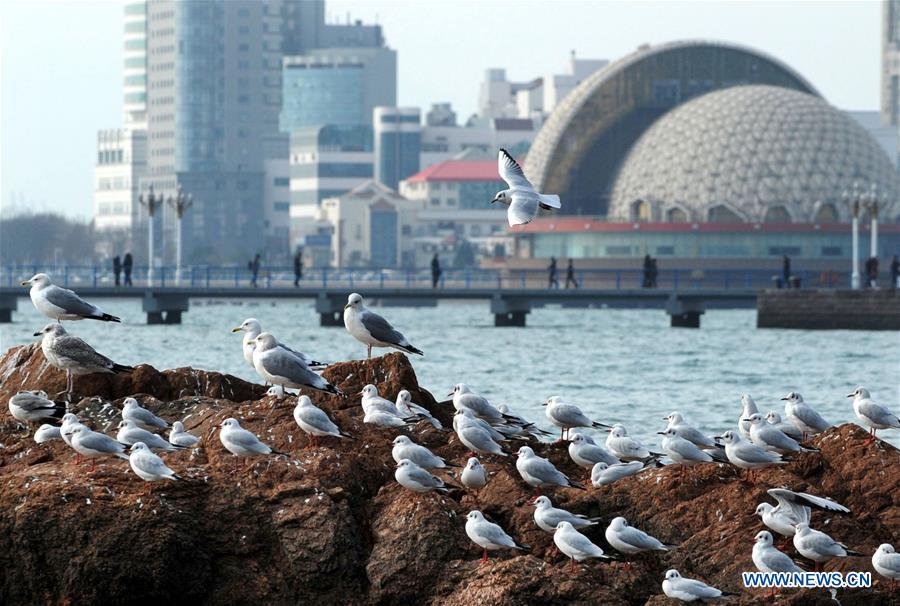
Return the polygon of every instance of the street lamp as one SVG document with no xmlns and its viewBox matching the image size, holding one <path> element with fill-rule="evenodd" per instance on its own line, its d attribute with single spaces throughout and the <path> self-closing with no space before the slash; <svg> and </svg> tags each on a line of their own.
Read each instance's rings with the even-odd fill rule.
<svg viewBox="0 0 900 606">
<path fill-rule="evenodd" d="M 170 196 L 167 203 L 175 210 L 177 219 L 176 261 L 176 275 L 175 280 L 176 286 L 180 284 L 182 253 L 182 219 L 185 212 L 193 203 L 191 194 L 185 195 L 180 184 L 178 184 L 177 193 L 175 197 Z"/>
<path fill-rule="evenodd" d="M 163 202 L 163 195 L 155 195 L 152 183 L 149 189 L 149 194 L 146 198 L 143 193 L 140 194 L 139 199 L 140 204 L 146 207 L 149 215 L 148 226 L 148 286 L 152 287 L 153 277 L 153 263 L 154 249 L 153 226 L 153 220 L 156 210 Z"/>
<path fill-rule="evenodd" d="M 877 184 L 872 184 L 866 207 L 869 209 L 871 222 L 870 237 L 870 258 L 877 258 L 878 219 L 879 198 Z"/>
</svg>

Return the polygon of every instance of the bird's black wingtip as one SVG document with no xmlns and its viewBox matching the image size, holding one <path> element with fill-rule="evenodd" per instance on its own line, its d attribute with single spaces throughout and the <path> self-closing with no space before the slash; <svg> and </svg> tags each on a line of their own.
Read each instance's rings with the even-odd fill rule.
<svg viewBox="0 0 900 606">
<path fill-rule="evenodd" d="M 113 364 L 112 370 L 116 373 L 132 373 L 135 369 L 132 367 L 119 364 Z"/>
<path fill-rule="evenodd" d="M 415 354 L 424 356 L 424 352 L 421 350 L 411 345 L 409 345 L 404 347 L 404 348 L 407 352 Z"/>
</svg>

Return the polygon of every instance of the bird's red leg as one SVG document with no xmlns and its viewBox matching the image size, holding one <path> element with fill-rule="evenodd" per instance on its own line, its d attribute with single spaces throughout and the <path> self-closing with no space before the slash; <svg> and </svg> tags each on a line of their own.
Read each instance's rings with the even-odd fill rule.
<svg viewBox="0 0 900 606">
<path fill-rule="evenodd" d="M 483 555 L 480 561 L 479 566 L 483 565 L 488 562 L 488 553 L 487 549 L 483 549 Z"/>
<path fill-rule="evenodd" d="M 577 569 L 574 558 L 570 558 L 570 570 L 574 571 L 573 572 L 577 570 Z"/>
</svg>

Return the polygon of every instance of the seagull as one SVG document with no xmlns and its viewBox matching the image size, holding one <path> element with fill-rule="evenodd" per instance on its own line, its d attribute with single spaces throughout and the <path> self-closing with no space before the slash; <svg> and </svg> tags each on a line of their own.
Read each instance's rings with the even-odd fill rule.
<svg viewBox="0 0 900 606">
<path fill-rule="evenodd" d="M 461 443 L 462 443 L 474 453 L 481 454 L 496 454 L 502 456 L 507 456 L 498 443 L 494 439 L 489 431 L 477 424 L 477 419 L 468 419 L 463 411 L 458 411 L 455 416 L 454 423 L 456 434 Z"/>
<path fill-rule="evenodd" d="M 169 428 L 168 422 L 157 416 L 147 409 L 143 408 L 137 400 L 132 397 L 127 397 L 123 403 L 122 418 L 128 420 L 133 421 L 137 426 L 150 431 Z"/>
<path fill-rule="evenodd" d="M 726 431 L 720 438 L 725 442 L 725 452 L 729 462 L 742 469 L 748 470 L 748 481 L 752 470 L 778 464 L 785 464 L 789 461 L 783 459 L 781 455 L 767 451 L 752 443 L 744 440 L 733 431 Z"/>
<path fill-rule="evenodd" d="M 366 413 L 376 410 L 398 417 L 405 418 L 394 402 L 380 396 L 377 387 L 371 384 L 364 386 L 362 390 L 357 395 L 361 396 L 361 406 Z M 409 415 L 413 417 L 418 415 Z"/>
<path fill-rule="evenodd" d="M 624 555 L 632 555 L 646 551 L 669 551 L 678 546 L 663 543 L 657 539 L 638 529 L 630 526 L 624 517 L 619 516 L 613 519 L 605 532 L 605 536 L 609 545 Z"/>
<path fill-rule="evenodd" d="M 538 427 L 533 423 L 528 421 L 523 417 L 513 412 L 507 404 L 503 403 L 497 405 L 497 409 L 501 412 L 510 429 L 515 431 L 515 435 L 525 438 L 529 436 L 540 439 L 545 436 L 552 436 L 553 434 Z"/>
<path fill-rule="evenodd" d="M 786 554 L 773 546 L 773 538 L 770 532 L 764 530 L 757 533 L 754 540 L 755 542 L 752 552 L 752 560 L 755 566 L 760 572 L 769 573 L 801 573 L 805 572 Z M 772 587 L 772 593 L 774 594 L 776 588 Z"/>
<path fill-rule="evenodd" d="M 539 207 L 548 210 L 561 208 L 559 195 L 549 195 L 538 193 L 526 177 L 521 167 L 505 149 L 501 148 L 498 155 L 498 172 L 509 188 L 496 193 L 491 203 L 499 202 L 508 206 L 508 222 L 510 227 L 530 223 L 536 217 Z"/>
<path fill-rule="evenodd" d="M 564 520 L 559 522 L 555 530 L 553 538 L 554 543 L 559 551 L 570 558 L 570 565 L 571 569 L 575 569 L 575 562 L 581 562 L 590 558 L 599 558 L 609 560 L 615 559 L 604 554 L 603 550 L 592 542 L 585 536 L 576 529 L 570 521 Z"/>
<path fill-rule="evenodd" d="M 501 431 L 486 421 L 476 416 L 471 409 L 465 408 L 457 410 L 453 417 L 453 428 L 457 432 L 461 425 L 466 424 L 476 425 L 486 431 L 494 441 L 501 442 L 507 441 L 511 438 L 505 432 L 506 428 L 501 426 L 504 431 Z"/>
<path fill-rule="evenodd" d="M 863 445 L 869 445 L 875 442 L 877 429 L 900 429 L 900 418 L 896 415 L 892 414 L 889 409 L 873 401 L 868 390 L 862 387 L 858 387 L 846 397 L 853 397 L 853 410 L 864 426 L 869 427 L 870 437 Z"/>
<path fill-rule="evenodd" d="M 66 413 L 62 418 L 62 423 L 60 427 L 60 436 L 68 446 L 72 447 L 71 438 L 72 440 L 72 429 L 77 426 L 84 426 L 74 413 Z M 80 459 L 80 454 L 78 458 Z"/>
<path fill-rule="evenodd" d="M 172 428 L 169 434 L 169 442 L 174 445 L 187 448 L 196 446 L 199 442 L 200 438 L 186 431 L 182 422 L 180 420 L 173 423 Z"/>
<path fill-rule="evenodd" d="M 27 424 L 36 423 L 43 420 L 51 420 L 58 421 L 66 412 L 65 406 L 56 403 L 48 398 L 46 392 L 38 391 L 23 391 L 16 394 L 9 399 L 8 405 L 10 413 L 17 420 Z"/>
<path fill-rule="evenodd" d="M 696 601 L 705 602 L 709 600 L 714 600 L 729 596 L 738 595 L 733 593 L 724 593 L 718 589 L 698 580 L 682 577 L 676 569 L 671 569 L 666 572 L 662 587 L 664 594 L 668 597 L 684 602 L 691 602 Z"/>
<path fill-rule="evenodd" d="M 540 489 L 556 486 L 576 488 L 584 490 L 583 486 L 570 480 L 567 476 L 558 470 L 550 461 L 535 454 L 532 448 L 525 446 L 521 446 L 517 454 L 516 467 L 520 475 L 526 484 L 536 489 L 536 496 L 540 496 Z"/>
<path fill-rule="evenodd" d="M 482 565 L 488 561 L 488 551 L 503 549 L 512 549 L 524 551 L 528 551 L 531 547 L 517 542 L 498 525 L 486 520 L 481 512 L 476 509 L 468 513 L 465 528 L 467 536 L 483 550 Z"/>
<path fill-rule="evenodd" d="M 754 400 L 747 394 L 742 394 L 740 398 L 742 409 L 741 415 L 738 420 L 738 427 L 740 435 L 746 440 L 750 440 L 750 436 L 749 432 L 750 428 L 750 423 L 744 420 L 753 414 L 759 412 L 758 408 Z"/>
<path fill-rule="evenodd" d="M 233 418 L 227 418 L 218 426 L 221 428 L 219 433 L 220 441 L 227 451 L 238 457 L 251 457 L 270 454 L 285 455 L 287 454 L 276 450 L 259 440 L 257 436 L 251 432 L 242 428 L 237 420 Z"/>
<path fill-rule="evenodd" d="M 232 329 L 232 332 L 243 332 L 242 350 L 244 358 L 251 368 L 255 368 L 253 360 L 253 353 L 256 347 L 255 339 L 263 332 L 261 324 L 256 318 L 248 318 L 239 326 Z M 326 364 L 314 360 L 304 353 L 296 351 L 278 342 L 278 346 L 300 357 L 309 368 L 320 369 L 326 366 Z"/>
<path fill-rule="evenodd" d="M 71 290 L 54 285 L 47 274 L 39 273 L 28 280 L 21 282 L 21 286 L 31 286 L 29 294 L 33 304 L 40 313 L 59 322 L 63 320 L 77 320 L 88 319 L 111 322 L 121 322 L 120 318 L 106 313 L 96 306 L 85 301 Z"/>
<path fill-rule="evenodd" d="M 454 386 L 453 391 L 447 396 L 452 396 L 452 401 L 454 408 L 458 411 L 464 409 L 468 409 L 472 411 L 474 415 L 490 423 L 503 423 L 505 418 L 502 412 L 485 398 L 474 393 L 468 385 L 460 383 Z"/>
<path fill-rule="evenodd" d="M 664 436 L 661 443 L 662 449 L 669 457 L 674 462 L 681 465 L 691 466 L 703 463 L 710 463 L 715 462 L 712 456 L 708 453 L 700 449 L 693 443 L 680 436 L 680 429 L 676 426 L 670 426 L 665 431 L 657 433 Z"/>
<path fill-rule="evenodd" d="M 127 419 L 123 419 L 118 426 L 119 430 L 115 438 L 123 444 L 130 446 L 140 442 L 150 449 L 167 451 L 169 452 L 183 450 L 185 447 L 175 445 L 164 439 L 160 436 L 139 427 L 134 421 Z"/>
<path fill-rule="evenodd" d="M 449 490 L 440 478 L 432 474 L 427 470 L 408 459 L 402 459 L 396 464 L 395 478 L 399 484 L 408 489 L 418 493 L 428 492 L 433 490 L 445 493 L 449 492 Z"/>
<path fill-rule="evenodd" d="M 326 412 L 315 406 L 307 395 L 301 395 L 294 409 L 293 414 L 296 423 L 304 432 L 310 436 L 309 445 L 318 445 L 318 437 L 331 436 L 339 438 L 347 438 L 352 437 L 341 430 L 328 416 Z"/>
<path fill-rule="evenodd" d="M 818 451 L 818 449 L 806 447 L 794 440 L 777 428 L 768 423 L 760 413 L 755 413 L 747 419 L 750 423 L 750 434 L 752 443 L 768 451 L 778 453 L 783 455 L 801 452 L 805 452 Z"/>
<path fill-rule="evenodd" d="M 404 389 L 398 392 L 395 404 L 399 412 L 406 417 L 413 417 L 417 416 L 430 423 L 434 428 L 439 430 L 443 429 L 442 423 L 432 415 L 428 409 L 412 402 L 411 395 L 408 390 Z"/>
<path fill-rule="evenodd" d="M 624 426 L 620 425 L 615 425 L 610 431 L 605 443 L 607 450 L 619 459 L 623 461 L 643 461 L 660 455 L 657 453 L 652 453 L 641 443 L 637 440 L 629 436 Z"/>
<path fill-rule="evenodd" d="M 796 525 L 796 531 L 793 538 L 793 543 L 798 552 L 806 558 L 815 562 L 817 572 L 819 571 L 821 564 L 835 557 L 859 556 L 864 555 L 846 547 L 846 545 L 839 543 L 823 532 L 811 528 L 807 522 L 801 522 Z"/>
<path fill-rule="evenodd" d="M 116 363 L 99 353 L 82 339 L 68 334 L 61 324 L 48 324 L 40 332 L 35 332 L 33 336 L 42 336 L 41 345 L 42 352 L 49 363 L 57 369 L 65 370 L 67 375 L 67 384 L 66 395 L 70 397 L 74 390 L 74 375 L 101 373 L 131 373 L 134 368 Z"/>
<path fill-rule="evenodd" d="M 478 459 L 474 457 L 469 457 L 467 464 L 461 473 L 460 477 L 460 481 L 463 485 L 471 490 L 479 490 L 485 486 L 487 482 L 487 475 L 484 468 L 481 464 Z"/>
<path fill-rule="evenodd" d="M 370 424 L 382 427 L 393 428 L 405 428 L 416 421 L 413 419 L 408 420 L 380 410 L 375 409 L 365 413 L 363 419 L 363 423 Z"/>
<path fill-rule="evenodd" d="M 891 591 L 893 592 L 896 581 L 900 580 L 900 554 L 896 553 L 892 545 L 886 543 L 880 545 L 873 555 L 872 560 L 873 568 L 881 575 L 891 580 Z"/>
<path fill-rule="evenodd" d="M 590 437 L 576 432 L 571 438 L 568 450 L 571 459 L 579 466 L 584 468 L 591 469 L 599 462 L 604 462 L 608 465 L 615 465 L 621 461 L 604 448 L 594 443 Z"/>
<path fill-rule="evenodd" d="M 677 428 L 677 435 L 682 438 L 692 443 L 701 449 L 716 448 L 716 444 L 714 440 L 687 423 L 678 411 L 674 411 L 662 419 L 668 422 L 666 429 L 673 428 Z"/>
<path fill-rule="evenodd" d="M 302 357 L 295 352 L 279 344 L 271 333 L 263 332 L 256 337 L 253 355 L 254 367 L 263 380 L 274 385 L 279 385 L 283 388 L 293 388 L 300 389 L 305 387 L 341 396 L 342 392 L 324 378 L 310 369 L 304 360 L 309 358 L 306 356 Z"/>
<path fill-rule="evenodd" d="M 183 480 L 176 473 L 167 466 L 159 456 L 152 452 L 150 448 L 142 442 L 137 442 L 131 445 L 129 460 L 132 471 L 147 483 L 147 495 L 151 492 L 152 482 L 162 480 Z"/>
<path fill-rule="evenodd" d="M 564 522 L 570 523 L 573 527 L 578 528 L 586 527 L 596 525 L 600 519 L 599 517 L 589 518 L 586 516 L 573 514 L 566 510 L 554 507 L 550 499 L 546 496 L 539 496 L 534 503 L 535 508 L 534 515 L 534 520 L 538 527 L 547 532 L 554 532 L 557 528 L 559 523 Z"/>
<path fill-rule="evenodd" d="M 125 454 L 126 446 L 107 435 L 93 431 L 80 424 L 70 426 L 67 431 L 71 437 L 71 446 L 78 454 L 91 459 L 91 472 L 95 471 L 95 458 L 106 456 L 115 456 L 126 460 L 130 457 Z"/>
<path fill-rule="evenodd" d="M 427 448 L 416 443 L 406 435 L 399 435 L 393 440 L 392 457 L 398 463 L 402 460 L 406 459 L 411 461 L 420 467 L 426 469 L 445 469 L 452 466 L 457 467 L 456 465 L 447 462 L 442 458 L 434 454 Z"/>
<path fill-rule="evenodd" d="M 769 503 L 760 503 L 755 512 L 767 527 L 785 537 L 794 537 L 796 529 L 796 525 L 802 522 L 809 523 L 811 519 L 811 507 L 826 511 L 841 513 L 850 513 L 849 509 L 831 500 L 806 493 L 798 493 L 785 488 L 774 488 L 766 491 L 769 495 L 776 499 L 778 504 L 774 506 Z"/>
<path fill-rule="evenodd" d="M 770 410 L 765 417 L 768 423 L 772 425 L 796 441 L 799 442 L 803 441 L 803 432 L 792 423 L 784 422 L 780 414 L 774 410 Z"/>
<path fill-rule="evenodd" d="M 371 359 L 371 353 L 372 347 L 392 348 L 420 355 L 425 355 L 422 351 L 414 346 L 383 317 L 367 309 L 364 304 L 362 296 L 356 293 L 351 293 L 348 298 L 348 302 L 344 308 L 344 322 L 346 330 L 355 338 L 368 347 L 367 359 Z"/>
<path fill-rule="evenodd" d="M 638 473 L 646 469 L 646 464 L 641 461 L 635 461 L 610 465 L 602 461 L 595 464 L 591 472 L 591 482 L 594 487 L 598 487 L 611 484 L 621 479 Z"/>
<path fill-rule="evenodd" d="M 564 433 L 572 428 L 579 427 L 608 428 L 610 426 L 589 419 L 581 410 L 578 406 L 562 402 L 561 396 L 552 396 L 544 403 L 545 409 L 545 414 L 551 423 L 561 428 L 560 443 L 564 438 Z"/>
<path fill-rule="evenodd" d="M 61 432 L 61 428 L 48 424 L 42 424 L 35 432 L 33 437 L 35 442 L 39 444 L 56 439 L 62 439 Z"/>
<path fill-rule="evenodd" d="M 816 411 L 810 406 L 804 402 L 801 394 L 795 392 L 791 392 L 781 399 L 785 402 L 785 418 L 799 428 L 803 432 L 804 437 L 809 434 L 814 435 L 823 432 L 833 425 L 827 421 Z"/>
</svg>

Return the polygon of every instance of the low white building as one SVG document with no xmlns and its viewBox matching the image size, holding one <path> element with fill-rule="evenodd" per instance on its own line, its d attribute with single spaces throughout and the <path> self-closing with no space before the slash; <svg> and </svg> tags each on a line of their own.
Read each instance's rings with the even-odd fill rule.
<svg viewBox="0 0 900 606">
<path fill-rule="evenodd" d="M 143 224 L 141 206 L 139 202 L 139 180 L 146 174 L 147 130 L 124 128 L 98 131 L 95 173 L 94 206 L 94 223 L 98 236 L 97 253 L 109 256 L 123 253 L 125 248 L 134 249 L 139 245 L 134 239 L 138 234 L 138 226 Z"/>
<path fill-rule="evenodd" d="M 412 235 L 416 219 L 416 212 L 423 207 L 422 201 L 406 199 L 395 191 L 380 183 L 370 180 L 343 195 L 323 200 L 319 212 L 320 223 L 325 222 L 331 227 L 330 240 L 331 257 L 330 265 L 334 267 L 359 267 L 390 268 L 413 265 L 412 249 L 413 245 Z"/>
</svg>

